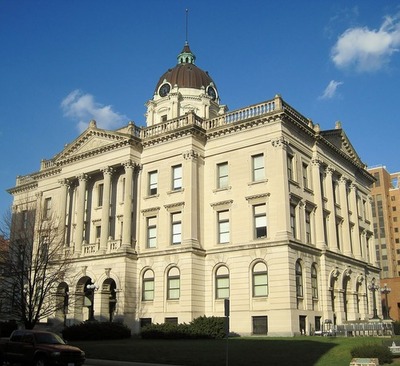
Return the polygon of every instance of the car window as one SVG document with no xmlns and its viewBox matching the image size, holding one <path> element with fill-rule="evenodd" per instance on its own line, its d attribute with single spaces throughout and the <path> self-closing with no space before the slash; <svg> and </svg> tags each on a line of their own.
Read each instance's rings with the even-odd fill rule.
<svg viewBox="0 0 400 366">
<path fill-rule="evenodd" d="M 37 343 L 46 344 L 62 344 L 66 343 L 62 340 L 62 338 L 55 334 L 51 333 L 36 333 L 35 335 L 36 341 Z"/>
</svg>

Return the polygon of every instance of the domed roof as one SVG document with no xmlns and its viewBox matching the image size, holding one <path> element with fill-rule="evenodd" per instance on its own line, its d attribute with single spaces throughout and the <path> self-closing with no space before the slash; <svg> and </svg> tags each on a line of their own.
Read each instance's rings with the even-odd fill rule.
<svg viewBox="0 0 400 366">
<path fill-rule="evenodd" d="M 179 88 L 188 88 L 201 89 L 202 87 L 207 88 L 211 83 L 215 88 L 215 84 L 207 72 L 199 68 L 194 64 L 195 56 L 191 51 L 187 42 L 182 51 L 178 56 L 178 64 L 174 68 L 170 69 L 161 76 L 156 86 L 155 91 L 156 93 L 160 87 L 166 80 L 173 88 L 176 84 Z"/>
</svg>

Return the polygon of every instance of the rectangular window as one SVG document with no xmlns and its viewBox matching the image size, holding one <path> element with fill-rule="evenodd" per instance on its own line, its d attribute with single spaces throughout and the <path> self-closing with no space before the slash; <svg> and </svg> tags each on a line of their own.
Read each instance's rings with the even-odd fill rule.
<svg viewBox="0 0 400 366">
<path fill-rule="evenodd" d="M 100 240 L 101 232 L 101 226 L 96 226 L 95 231 L 96 237 L 96 241 Z"/>
<path fill-rule="evenodd" d="M 21 229 L 27 229 L 28 225 L 28 212 L 27 210 L 23 210 L 21 213 Z"/>
<path fill-rule="evenodd" d="M 153 172 L 149 172 L 149 195 L 156 195 L 158 190 L 158 172 L 156 171 L 151 171 Z"/>
<path fill-rule="evenodd" d="M 52 199 L 50 198 L 46 198 L 44 204 L 44 219 L 50 219 L 51 215 L 52 203 Z"/>
<path fill-rule="evenodd" d="M 287 161 L 288 179 L 290 180 L 294 180 L 294 159 L 293 155 L 289 154 L 287 154 Z"/>
<path fill-rule="evenodd" d="M 174 325 L 178 325 L 178 317 L 166 317 L 164 323 L 172 324 Z"/>
<path fill-rule="evenodd" d="M 146 301 L 150 301 L 154 300 L 154 278 L 150 278 L 148 279 L 144 279 L 143 282 L 143 300 Z"/>
<path fill-rule="evenodd" d="M 305 229 L 306 239 L 306 243 L 309 244 L 312 242 L 311 233 L 311 212 L 307 210 L 305 212 L 305 223 L 306 221 Z"/>
<path fill-rule="evenodd" d="M 228 299 L 229 297 L 229 275 L 220 275 L 222 276 L 217 276 L 216 281 L 216 298 L 219 299 Z"/>
<path fill-rule="evenodd" d="M 308 171 L 308 165 L 305 163 L 303 163 L 302 166 L 302 170 L 303 184 L 303 188 L 310 188 L 309 184 Z"/>
<path fill-rule="evenodd" d="M 255 233 L 255 238 L 263 238 L 267 236 L 267 230 L 266 209 L 266 205 L 264 204 L 259 204 L 261 205 L 257 205 L 253 206 L 254 223 Z"/>
<path fill-rule="evenodd" d="M 218 164 L 217 165 L 217 188 L 220 189 L 227 188 L 228 186 L 228 163 L 226 162 Z"/>
<path fill-rule="evenodd" d="M 252 319 L 253 334 L 258 335 L 267 335 L 268 331 L 268 317 L 266 316 L 253 316 Z"/>
<path fill-rule="evenodd" d="M 293 238 L 297 238 L 297 234 L 296 219 L 296 206 L 292 204 L 290 206 L 290 220 L 291 230 L 293 237 Z"/>
<path fill-rule="evenodd" d="M 167 120 L 167 115 L 162 115 L 161 118 L 161 122 L 166 122 Z"/>
<path fill-rule="evenodd" d="M 252 156 L 252 178 L 253 182 L 263 180 L 265 179 L 265 176 L 264 155 L 262 154 L 258 154 L 260 155 L 256 155 Z"/>
<path fill-rule="evenodd" d="M 179 213 L 172 213 L 171 216 L 171 224 L 172 240 L 172 244 L 180 244 L 182 239 L 182 223 L 181 225 L 182 216 L 181 212 L 177 212 Z"/>
<path fill-rule="evenodd" d="M 179 165 L 172 167 L 172 190 L 178 190 L 182 189 L 182 165 Z"/>
<path fill-rule="evenodd" d="M 152 319 L 150 318 L 140 318 L 140 328 L 143 328 L 144 327 L 152 324 Z"/>
<path fill-rule="evenodd" d="M 374 173 L 374 178 L 376 179 L 375 186 L 375 187 L 379 187 L 380 185 L 380 177 L 379 172 L 375 172 L 377 173 Z"/>
<path fill-rule="evenodd" d="M 97 192 L 98 198 L 97 203 L 98 201 L 98 207 L 101 207 L 103 204 L 103 198 L 104 184 L 102 183 L 101 182 L 98 186 Z"/>
<path fill-rule="evenodd" d="M 147 247 L 150 248 L 155 248 L 157 243 L 157 234 L 156 217 L 151 217 L 147 218 Z"/>
<path fill-rule="evenodd" d="M 175 277 L 171 276 L 172 277 L 168 277 L 167 291 L 168 295 L 167 296 L 168 300 L 178 300 L 180 297 L 180 277 L 178 276 Z"/>
<path fill-rule="evenodd" d="M 227 210 L 225 211 L 221 211 L 217 213 L 218 217 L 218 242 L 221 243 L 228 243 L 230 240 L 230 234 L 229 215 L 229 211 Z"/>
</svg>

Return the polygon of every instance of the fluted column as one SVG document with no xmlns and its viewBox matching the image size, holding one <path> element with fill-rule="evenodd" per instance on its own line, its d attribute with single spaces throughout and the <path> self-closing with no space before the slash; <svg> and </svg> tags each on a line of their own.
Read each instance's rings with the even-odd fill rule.
<svg viewBox="0 0 400 366">
<path fill-rule="evenodd" d="M 341 211 L 343 219 L 342 227 L 343 249 L 344 254 L 348 255 L 352 255 L 352 241 L 350 227 L 349 210 L 347 196 L 347 179 L 341 177 L 339 181 L 339 190 L 341 206 Z"/>
<path fill-rule="evenodd" d="M 130 247 L 132 243 L 132 210 L 133 198 L 132 194 L 133 190 L 133 176 L 135 165 L 129 160 L 123 164 L 125 171 L 125 185 L 124 198 L 123 221 L 122 245 L 126 247 Z"/>
<path fill-rule="evenodd" d="M 60 199 L 59 218 L 60 216 L 59 223 L 59 229 L 60 233 L 63 237 L 64 246 L 66 244 L 65 241 L 66 235 L 65 231 L 66 227 L 66 213 L 68 194 L 69 182 L 67 179 L 63 179 L 59 181 L 60 185 Z"/>
<path fill-rule="evenodd" d="M 313 158 L 311 162 L 312 164 L 313 189 L 315 198 L 315 202 L 316 206 L 315 211 L 315 227 L 316 243 L 318 247 L 322 249 L 326 247 L 326 239 L 324 233 L 324 227 L 323 204 L 323 200 L 321 188 L 321 180 L 320 173 L 321 175 L 320 169 L 321 163 L 318 158 Z"/>
<path fill-rule="evenodd" d="M 356 185 L 352 184 L 350 186 L 350 197 L 353 209 L 354 218 L 353 223 L 354 221 L 354 228 L 352 237 L 353 249 L 356 258 L 361 259 L 361 250 L 360 235 L 359 218 L 357 200 L 357 189 Z"/>
<path fill-rule="evenodd" d="M 85 211 L 86 188 L 88 177 L 86 174 L 82 174 L 78 177 L 79 183 L 78 190 L 78 194 L 76 208 L 76 220 L 75 239 L 74 237 L 75 244 L 75 248 L 74 252 L 78 255 L 81 255 L 83 236 Z"/>
<path fill-rule="evenodd" d="M 183 153 L 183 156 L 186 162 L 184 167 L 185 175 L 184 174 L 185 180 L 184 184 L 185 188 L 185 208 L 183 212 L 183 222 L 184 220 L 183 231 L 182 244 L 188 244 L 192 246 L 199 246 L 198 223 L 198 205 L 198 194 L 199 190 L 198 173 L 198 165 L 199 154 L 193 150 L 190 150 Z"/>
<path fill-rule="evenodd" d="M 327 207 L 330 212 L 330 215 L 328 225 L 329 225 L 328 232 L 329 237 L 328 244 L 329 249 L 333 251 L 338 251 L 339 245 L 336 229 L 336 223 L 335 206 L 333 188 L 333 167 L 326 167 L 326 192 L 328 201 L 327 202 Z M 342 248 L 339 249 L 342 250 Z"/>
<path fill-rule="evenodd" d="M 110 207 L 111 183 L 111 179 L 113 171 L 112 167 L 107 167 L 102 170 L 104 178 L 104 183 L 102 205 L 101 231 L 100 242 L 100 246 L 99 250 L 106 253 L 109 234 Z"/>
</svg>

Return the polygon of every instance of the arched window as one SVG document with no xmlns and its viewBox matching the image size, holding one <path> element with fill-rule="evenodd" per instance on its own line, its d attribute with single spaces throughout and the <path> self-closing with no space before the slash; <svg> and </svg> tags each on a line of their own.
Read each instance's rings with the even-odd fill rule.
<svg viewBox="0 0 400 366">
<path fill-rule="evenodd" d="M 180 273 L 178 268 L 177 267 L 173 267 L 168 271 L 167 278 L 167 299 L 170 300 L 176 300 L 180 298 Z"/>
<path fill-rule="evenodd" d="M 229 271 L 227 267 L 223 266 L 222 266 L 217 269 L 216 274 L 215 280 L 216 286 L 216 299 L 228 299 L 229 297 Z"/>
<path fill-rule="evenodd" d="M 315 265 L 314 263 L 311 267 L 311 280 L 312 294 L 312 298 L 315 299 L 313 300 L 318 299 L 318 279 L 317 270 Z"/>
<path fill-rule="evenodd" d="M 303 297 L 303 282 L 302 267 L 299 260 L 296 263 L 295 271 L 296 279 L 296 296 L 299 297 Z"/>
<path fill-rule="evenodd" d="M 145 301 L 150 301 L 154 300 L 154 275 L 153 271 L 149 269 L 145 271 L 143 275 L 142 292 L 142 300 Z"/>
<path fill-rule="evenodd" d="M 268 296 L 268 275 L 267 268 L 266 264 L 262 262 L 257 262 L 253 267 L 252 273 L 253 287 L 253 297 L 257 297 Z"/>
</svg>

